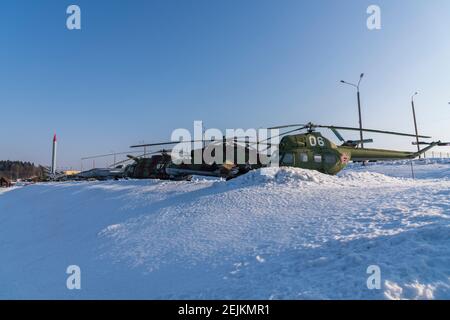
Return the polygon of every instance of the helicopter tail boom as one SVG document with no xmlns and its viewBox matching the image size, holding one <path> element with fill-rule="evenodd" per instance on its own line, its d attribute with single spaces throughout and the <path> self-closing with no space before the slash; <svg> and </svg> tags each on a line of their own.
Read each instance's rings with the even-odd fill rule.
<svg viewBox="0 0 450 320">
<path fill-rule="evenodd" d="M 380 149 L 362 148 L 356 149 L 348 147 L 339 147 L 339 149 L 343 149 L 351 154 L 351 160 L 356 161 L 392 160 L 409 159 L 413 159 L 426 152 L 432 148 L 440 144 L 442 142 L 438 141 L 436 142 L 432 142 L 426 147 L 417 152 L 413 152 L 390 150 Z"/>
<path fill-rule="evenodd" d="M 438 142 L 432 142 L 426 147 L 417 152 L 414 153 L 412 158 L 415 158 L 419 156 L 429 150 L 436 146 L 440 145 L 441 143 L 441 141 L 436 141 Z"/>
<path fill-rule="evenodd" d="M 351 161 L 368 161 L 387 160 L 408 159 L 414 157 L 411 152 L 391 150 L 380 149 L 364 148 L 339 147 L 340 150 L 345 148 L 346 152 L 351 154 Z"/>
</svg>

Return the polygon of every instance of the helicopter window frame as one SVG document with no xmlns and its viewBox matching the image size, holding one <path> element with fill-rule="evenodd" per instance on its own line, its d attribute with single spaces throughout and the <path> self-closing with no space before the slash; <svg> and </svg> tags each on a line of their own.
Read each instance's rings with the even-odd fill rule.
<svg viewBox="0 0 450 320">
<path fill-rule="evenodd" d="M 284 152 L 282 159 L 281 158 L 281 163 L 285 165 L 293 165 L 295 162 L 295 154 L 292 152 L 286 152 L 285 154 Z M 290 161 L 287 161 L 286 156 L 291 156 Z"/>
<path fill-rule="evenodd" d="M 315 154 L 314 157 L 314 162 L 317 163 L 322 163 L 322 160 L 323 158 L 321 154 Z"/>
</svg>

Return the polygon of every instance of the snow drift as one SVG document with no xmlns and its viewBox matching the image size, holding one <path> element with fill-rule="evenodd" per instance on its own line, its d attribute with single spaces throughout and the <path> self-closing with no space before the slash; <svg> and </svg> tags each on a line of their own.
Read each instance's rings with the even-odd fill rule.
<svg viewBox="0 0 450 320">
<path fill-rule="evenodd" d="M 231 181 L 197 179 L 191 182 L 143 181 L 122 181 L 40 184 L 0 193 L 0 245 L 2 256 L 0 267 L 0 298 L 195 298 L 290 299 L 333 298 L 396 299 L 407 298 L 442 299 L 450 297 L 450 180 L 433 178 L 449 169 L 448 163 L 439 168 L 433 167 L 429 170 L 430 179 L 411 180 L 407 175 L 393 177 L 380 173 L 389 166 L 377 166 L 377 170 L 356 168 L 342 172 L 339 176 L 330 176 L 307 170 L 288 168 L 268 168 L 255 171 Z M 82 271 L 82 290 L 69 292 L 65 286 L 67 265 L 78 264 Z M 366 285 L 368 265 L 377 265 L 381 268 L 382 290 L 369 290 Z"/>
</svg>

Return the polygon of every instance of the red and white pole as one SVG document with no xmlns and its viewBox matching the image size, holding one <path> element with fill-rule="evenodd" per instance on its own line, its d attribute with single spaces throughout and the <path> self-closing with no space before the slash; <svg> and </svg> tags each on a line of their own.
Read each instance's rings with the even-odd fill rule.
<svg viewBox="0 0 450 320">
<path fill-rule="evenodd" d="M 55 133 L 54 136 L 53 141 L 52 156 L 52 160 L 51 173 L 54 174 L 56 173 L 56 161 L 57 143 L 57 138 Z"/>
</svg>

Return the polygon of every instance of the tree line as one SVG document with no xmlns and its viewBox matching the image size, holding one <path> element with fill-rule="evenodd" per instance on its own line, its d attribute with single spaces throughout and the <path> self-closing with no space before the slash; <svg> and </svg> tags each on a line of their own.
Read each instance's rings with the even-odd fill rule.
<svg viewBox="0 0 450 320">
<path fill-rule="evenodd" d="M 26 179 L 34 177 L 44 177 L 46 169 L 41 166 L 37 166 L 33 163 L 29 162 L 17 161 L 12 161 L 8 160 L 4 161 L 0 160 L 0 177 L 2 176 L 11 179 L 11 180 Z"/>
</svg>

